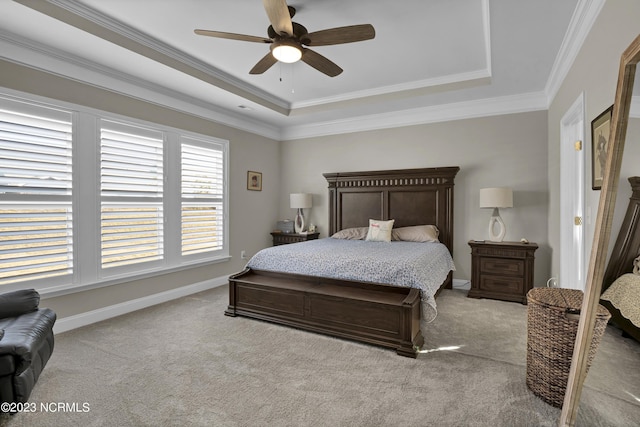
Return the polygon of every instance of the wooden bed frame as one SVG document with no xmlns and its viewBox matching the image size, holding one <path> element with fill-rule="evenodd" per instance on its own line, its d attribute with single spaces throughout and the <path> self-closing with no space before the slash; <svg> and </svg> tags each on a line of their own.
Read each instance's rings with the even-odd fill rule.
<svg viewBox="0 0 640 427">
<path fill-rule="evenodd" d="M 398 354 L 415 358 L 423 340 L 420 328 L 421 301 L 419 290 L 386 285 L 255 270 L 249 268 L 229 277 L 229 305 L 224 314 L 231 316 L 244 316 L 395 349 Z M 460 167 L 437 168 L 324 174 L 329 186 L 329 236 L 342 229 L 368 226 L 370 219 L 395 219 L 394 227 L 428 224 L 436 225 L 440 232 L 439 239 L 453 253 L 453 199 L 454 179 Z M 441 288 L 451 288 L 452 276 L 450 272 Z"/>
<path fill-rule="evenodd" d="M 627 210 L 605 272 L 602 287 L 602 293 L 620 276 L 633 271 L 633 261 L 640 253 L 640 177 L 629 177 L 629 181 L 631 185 L 632 191 Z M 627 319 L 621 315 L 620 311 L 613 306 L 609 301 L 603 300 L 599 302 L 608 309 L 612 315 L 611 321 L 621 328 L 624 336 L 629 336 L 640 342 L 640 328 L 636 327 Z"/>
</svg>

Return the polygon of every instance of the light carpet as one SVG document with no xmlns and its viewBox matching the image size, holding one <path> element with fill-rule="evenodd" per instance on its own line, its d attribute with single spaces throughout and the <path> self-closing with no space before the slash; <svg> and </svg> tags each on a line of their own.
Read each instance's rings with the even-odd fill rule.
<svg viewBox="0 0 640 427">
<path fill-rule="evenodd" d="M 399 356 L 390 350 L 334 338 L 259 321 L 223 316 L 227 301 L 227 287 L 221 287 L 55 336 L 55 351 L 29 400 L 37 405 L 37 411 L 3 418 L 6 426 L 346 426 L 557 426 L 561 411 L 543 402 L 526 388 L 526 306 L 516 303 L 466 298 L 466 291 L 445 290 L 438 299 L 439 314 L 427 333 L 424 352 L 416 360 Z M 619 331 L 608 327 L 584 387 L 577 422 L 577 426 L 637 426 L 640 419 L 640 343 L 619 336 Z M 42 411 L 40 405 L 51 408 L 51 403 L 62 403 L 75 410 Z"/>
</svg>

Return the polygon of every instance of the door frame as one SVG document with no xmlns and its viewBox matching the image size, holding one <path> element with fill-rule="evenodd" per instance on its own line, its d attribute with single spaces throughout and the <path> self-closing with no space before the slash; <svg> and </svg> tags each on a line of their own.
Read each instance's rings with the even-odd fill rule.
<svg viewBox="0 0 640 427">
<path fill-rule="evenodd" d="M 583 91 L 561 119 L 560 126 L 561 135 L 560 141 L 560 246 L 559 287 L 584 290 L 586 277 L 585 234 L 586 223 L 585 214 L 585 159 L 586 155 L 585 128 L 585 97 Z M 578 216 L 581 220 L 581 224 L 577 226 L 574 221 Z M 580 151 L 575 148 L 578 140 L 581 144 Z"/>
</svg>

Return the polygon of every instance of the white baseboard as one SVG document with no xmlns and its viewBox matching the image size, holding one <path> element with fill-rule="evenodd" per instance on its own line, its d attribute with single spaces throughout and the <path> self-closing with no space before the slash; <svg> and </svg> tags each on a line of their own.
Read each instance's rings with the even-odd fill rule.
<svg viewBox="0 0 640 427">
<path fill-rule="evenodd" d="M 224 285 L 228 283 L 228 276 L 224 276 L 182 287 L 166 291 L 140 298 L 109 306 L 79 314 L 62 318 L 57 320 L 54 326 L 54 334 L 57 334 L 128 313 L 155 305 L 220 286 Z"/>
<path fill-rule="evenodd" d="M 453 279 L 452 282 L 452 287 L 455 289 L 459 289 L 470 290 L 471 286 L 469 280 L 459 279 Z"/>
</svg>

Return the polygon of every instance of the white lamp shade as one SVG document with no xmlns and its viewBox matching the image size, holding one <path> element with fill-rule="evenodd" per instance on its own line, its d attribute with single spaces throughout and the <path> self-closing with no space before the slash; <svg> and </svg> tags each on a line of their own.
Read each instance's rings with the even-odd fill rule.
<svg viewBox="0 0 640 427">
<path fill-rule="evenodd" d="M 509 208 L 513 207 L 513 193 L 511 188 L 507 187 L 498 187 L 496 188 L 484 188 L 480 190 L 480 208 Z"/>
<path fill-rule="evenodd" d="M 293 209 L 297 209 L 301 208 L 303 209 L 312 207 L 312 194 L 304 193 L 294 193 L 290 195 L 290 207 Z"/>
</svg>

